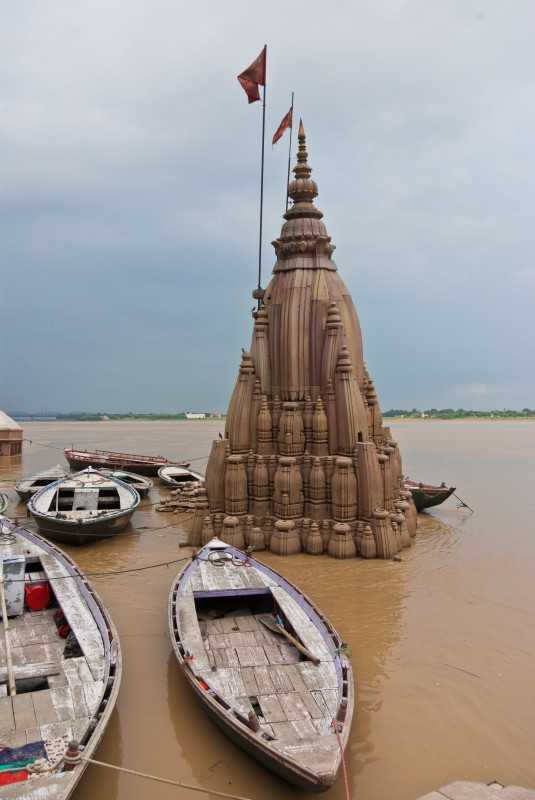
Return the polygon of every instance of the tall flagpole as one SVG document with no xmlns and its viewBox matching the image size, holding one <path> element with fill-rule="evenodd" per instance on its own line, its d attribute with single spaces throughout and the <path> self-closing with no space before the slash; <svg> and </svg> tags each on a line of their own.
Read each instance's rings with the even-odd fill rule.
<svg viewBox="0 0 535 800">
<path fill-rule="evenodd" d="M 264 173 L 265 130 L 266 95 L 267 81 L 267 45 L 265 45 L 266 52 L 265 61 L 265 67 L 263 99 L 262 130 L 261 163 L 260 199 L 259 241 L 258 268 L 258 290 L 261 290 L 261 273 L 262 251 L 262 235 L 263 213 L 263 195 Z M 258 307 L 260 307 L 260 298 L 258 298 Z"/>
<path fill-rule="evenodd" d="M 293 119 L 294 97 L 294 92 L 292 92 L 291 101 L 291 117 L 292 123 L 290 127 L 289 147 L 288 158 L 287 181 L 286 204 L 286 211 L 288 211 L 289 197 L 289 184 L 290 176 L 291 154 L 292 133 L 293 127 Z"/>
</svg>

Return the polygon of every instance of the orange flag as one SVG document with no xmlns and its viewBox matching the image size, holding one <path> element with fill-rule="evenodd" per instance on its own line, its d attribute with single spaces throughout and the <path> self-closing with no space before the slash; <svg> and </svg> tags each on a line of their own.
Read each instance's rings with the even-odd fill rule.
<svg viewBox="0 0 535 800">
<path fill-rule="evenodd" d="M 251 103 L 260 100 L 259 85 L 265 86 L 266 72 L 266 62 L 267 46 L 264 47 L 258 57 L 252 62 L 250 66 L 237 76 L 238 81 L 246 93 L 248 98 L 248 102 Z"/>
<path fill-rule="evenodd" d="M 279 126 L 273 136 L 272 143 L 273 145 L 281 139 L 286 129 L 290 129 L 293 123 L 292 119 L 293 115 L 293 108 L 291 108 L 283 118 Z"/>
</svg>

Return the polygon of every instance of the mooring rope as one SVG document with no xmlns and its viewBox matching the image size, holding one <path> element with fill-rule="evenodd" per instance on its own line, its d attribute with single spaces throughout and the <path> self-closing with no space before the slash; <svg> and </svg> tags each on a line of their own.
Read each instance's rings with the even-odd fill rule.
<svg viewBox="0 0 535 800">
<path fill-rule="evenodd" d="M 161 777 L 135 770 L 130 769 L 98 760 L 85 756 L 81 752 L 80 760 L 90 764 L 103 767 L 157 782 L 185 789 L 192 791 L 223 798 L 227 800 L 251 800 L 251 798 L 219 791 L 209 788 L 205 788 L 174 780 Z"/>
<path fill-rule="evenodd" d="M 139 572 L 172 565 L 190 560 L 190 556 L 171 560 L 163 562 L 135 567 L 122 570 L 93 572 L 83 572 L 83 575 L 68 575 L 47 577 L 36 583 L 44 583 L 50 581 L 55 581 L 72 579 L 73 580 L 83 580 L 85 576 L 94 577 L 104 577 Z M 7 583 L 25 583 L 25 579 L 13 579 L 9 578 Z"/>
<path fill-rule="evenodd" d="M 337 721 L 333 718 L 331 725 L 335 733 L 340 750 L 344 780 L 346 796 L 346 800 L 351 800 L 351 796 L 349 787 L 349 783 L 346 763 L 345 754 L 338 727 Z"/>
</svg>

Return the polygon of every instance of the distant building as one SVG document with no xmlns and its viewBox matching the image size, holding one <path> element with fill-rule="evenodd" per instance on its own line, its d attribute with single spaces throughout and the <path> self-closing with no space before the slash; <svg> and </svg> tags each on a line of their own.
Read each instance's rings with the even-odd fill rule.
<svg viewBox="0 0 535 800">
<path fill-rule="evenodd" d="M 203 420 L 207 418 L 207 414 L 205 413 L 193 412 L 185 412 L 185 415 L 186 419 L 191 420 Z"/>
<path fill-rule="evenodd" d="M 5 413 L 0 410 L 0 468 L 4 467 L 19 466 L 22 462 L 22 452 L 23 430 L 21 426 Z"/>
</svg>

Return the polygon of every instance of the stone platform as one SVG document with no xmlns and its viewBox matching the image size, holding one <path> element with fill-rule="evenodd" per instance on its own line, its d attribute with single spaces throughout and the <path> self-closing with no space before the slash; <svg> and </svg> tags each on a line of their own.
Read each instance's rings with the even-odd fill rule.
<svg viewBox="0 0 535 800">
<path fill-rule="evenodd" d="M 525 788 L 516 786 L 504 786 L 495 782 L 487 785 L 480 783 L 459 781 L 447 785 L 418 798 L 418 800 L 535 800 L 535 790 Z"/>
</svg>

